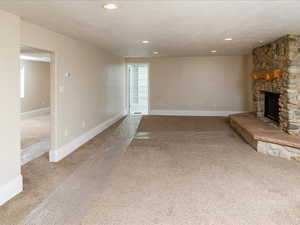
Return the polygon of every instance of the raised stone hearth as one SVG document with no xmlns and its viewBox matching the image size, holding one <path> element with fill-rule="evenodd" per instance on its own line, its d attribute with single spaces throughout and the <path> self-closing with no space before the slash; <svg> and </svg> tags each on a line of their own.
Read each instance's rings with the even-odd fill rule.
<svg viewBox="0 0 300 225">
<path fill-rule="evenodd" d="M 279 157 L 287 159 L 291 159 L 295 160 L 300 161 L 300 136 L 290 135 L 288 133 L 284 132 L 278 127 L 273 126 L 261 120 L 256 117 L 255 113 L 241 113 L 243 114 L 230 115 L 230 123 L 233 128 L 256 150 L 261 153 Z"/>
</svg>

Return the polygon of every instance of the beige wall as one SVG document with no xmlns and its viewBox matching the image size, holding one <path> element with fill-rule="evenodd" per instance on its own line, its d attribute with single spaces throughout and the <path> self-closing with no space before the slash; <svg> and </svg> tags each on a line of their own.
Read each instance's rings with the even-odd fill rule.
<svg viewBox="0 0 300 225">
<path fill-rule="evenodd" d="M 94 45 L 81 41 L 75 40 L 40 27 L 23 21 L 21 23 L 21 44 L 27 46 L 54 52 L 55 56 L 57 81 L 54 91 L 56 95 L 57 105 L 57 130 L 58 134 L 56 148 L 65 144 L 108 119 L 124 111 L 125 75 L 125 68 L 123 58 L 114 56 L 103 51 Z M 59 86 L 64 87 L 64 92 L 59 94 Z M 71 77 L 67 79 L 64 75 L 68 72 L 71 73 Z M 82 127 L 82 121 L 86 121 L 86 128 Z M 66 128 L 68 131 L 68 136 L 64 136 Z"/>
<path fill-rule="evenodd" d="M 252 78 L 252 74 L 254 67 L 252 54 L 250 55 L 244 56 L 244 63 L 245 73 L 247 80 L 247 93 L 246 91 L 248 98 L 248 104 L 249 111 L 252 111 L 253 109 L 253 98 L 252 94 L 253 94 L 252 90 L 253 82 Z"/>
<path fill-rule="evenodd" d="M 251 87 L 251 82 L 248 70 L 251 70 L 249 56 L 210 56 L 208 57 L 169 57 L 147 58 L 128 58 L 125 62 L 137 62 L 150 63 L 150 110 L 185 110 L 208 111 L 245 111 L 250 109 Z"/>
<path fill-rule="evenodd" d="M 20 109 L 19 86 L 20 82 L 19 69 L 19 39 L 20 35 L 19 18 L 13 15 L 7 13 L 0 10 L 0 35 L 1 39 L 0 44 L 0 108 L 1 106 L 0 115 L 0 138 L 1 142 L 0 153 L 0 192 L 2 189 L 2 185 L 9 183 L 20 175 L 20 142 L 19 115 Z M 4 193 L 0 193 L 0 199 L 3 197 Z"/>
<path fill-rule="evenodd" d="M 21 98 L 21 112 L 25 112 L 32 111 L 38 109 L 50 107 L 50 65 L 48 62 L 44 62 L 25 60 L 21 60 L 21 64 L 24 68 L 25 73 L 24 92 L 24 98 Z"/>
<path fill-rule="evenodd" d="M 14 191 L 17 185 L 9 182 L 20 175 L 20 124 L 19 120 L 20 110 L 20 66 L 19 53 L 21 44 L 27 46 L 54 52 L 55 67 L 50 66 L 54 76 L 54 78 L 51 73 L 51 89 L 53 93 L 51 100 L 57 102 L 54 113 L 56 121 L 56 129 L 58 134 L 55 141 L 55 149 L 67 143 L 110 118 L 119 114 L 124 113 L 125 102 L 125 66 L 123 58 L 114 56 L 103 51 L 96 46 L 83 41 L 75 40 L 20 20 L 19 17 L 6 13 L 0 10 L 0 35 L 1 39 L 0 46 L 0 104 L 2 108 L 0 111 L 0 122 L 1 126 L 0 131 L 1 142 L 0 155 L 0 201 L 4 193 Z M 72 77 L 68 78 L 64 76 L 66 72 L 70 72 Z M 64 135 L 65 128 L 69 130 L 68 135 Z M 59 93 L 59 87 L 64 89 L 63 93 Z M 86 127 L 81 126 L 84 120 L 86 123 Z"/>
</svg>

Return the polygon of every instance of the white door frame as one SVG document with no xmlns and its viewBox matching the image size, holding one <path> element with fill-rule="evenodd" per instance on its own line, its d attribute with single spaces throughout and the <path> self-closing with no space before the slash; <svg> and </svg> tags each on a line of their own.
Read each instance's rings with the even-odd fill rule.
<svg viewBox="0 0 300 225">
<path fill-rule="evenodd" d="M 50 148 L 49 153 L 51 152 L 50 151 L 58 148 L 58 114 L 59 90 L 58 92 L 59 86 L 59 78 L 57 66 L 58 65 L 57 61 L 57 55 L 54 51 L 50 53 L 51 60 L 50 65 L 50 77 L 51 81 L 50 88 L 50 105 L 51 117 L 50 121 L 51 133 Z"/>
<path fill-rule="evenodd" d="M 57 66 L 58 64 L 58 60 L 57 55 L 55 51 L 44 49 L 30 45 L 21 43 L 22 46 L 24 46 L 36 49 L 47 52 L 49 52 L 50 56 L 50 129 L 51 127 L 50 136 L 50 148 L 48 153 L 49 155 L 50 151 L 56 149 L 58 146 L 58 106 L 59 94 L 58 89 L 59 79 Z"/>
<path fill-rule="evenodd" d="M 126 108 L 127 114 L 131 115 L 130 114 L 130 77 L 128 67 L 128 65 L 134 64 L 145 65 L 147 66 L 147 70 L 148 88 L 148 100 L 147 98 L 148 104 L 148 110 L 147 108 L 148 113 L 146 114 L 150 114 L 150 63 L 143 63 L 139 62 L 135 63 L 133 62 L 129 62 L 131 63 L 126 63 Z"/>
</svg>

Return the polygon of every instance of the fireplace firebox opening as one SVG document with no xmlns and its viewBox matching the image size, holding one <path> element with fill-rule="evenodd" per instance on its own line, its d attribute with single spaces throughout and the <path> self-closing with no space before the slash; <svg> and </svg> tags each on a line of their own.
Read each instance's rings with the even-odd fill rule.
<svg viewBox="0 0 300 225">
<path fill-rule="evenodd" d="M 276 93 L 269 92 L 265 92 L 265 107 L 264 116 L 278 123 L 279 121 L 279 100 L 280 94 Z"/>
</svg>

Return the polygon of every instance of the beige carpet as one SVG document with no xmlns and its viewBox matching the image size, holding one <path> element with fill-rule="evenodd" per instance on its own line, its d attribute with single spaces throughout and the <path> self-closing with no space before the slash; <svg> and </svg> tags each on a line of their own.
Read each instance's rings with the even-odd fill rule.
<svg viewBox="0 0 300 225">
<path fill-rule="evenodd" d="M 165 225 L 188 224 L 261 225 L 292 225 L 300 224 L 300 164 L 296 162 L 264 155 L 256 152 L 231 130 L 225 118 L 217 117 L 170 117 L 148 116 L 143 118 L 135 138 L 131 143 L 128 150 L 124 153 L 133 135 L 138 122 L 138 118 L 128 118 L 106 132 L 106 137 L 102 134 L 60 163 L 61 167 L 51 163 L 58 174 L 49 168 L 43 180 L 43 188 L 37 190 L 38 200 L 30 189 L 27 194 L 17 198 L 0 209 L 0 223 L 14 221 L 12 218 L 22 212 L 22 224 L 118 225 L 160 224 Z M 42 176 L 34 165 L 39 159 L 29 163 L 24 175 L 27 185 L 31 183 L 34 176 Z M 35 180 L 36 187 L 40 185 L 38 180 Z M 26 210 L 26 205 L 35 210 Z"/>
<path fill-rule="evenodd" d="M 21 118 L 21 149 L 24 149 L 32 145 L 48 139 L 50 138 L 50 114 L 46 114 L 44 115 L 27 118 Z"/>
<path fill-rule="evenodd" d="M 131 144 L 129 149 L 113 172 L 105 190 L 98 194 L 82 219 L 80 224 L 108 224 L 137 225 L 143 224 L 180 225 L 210 224 L 219 225 L 251 225 L 285 225 L 300 224 L 300 163 L 272 157 L 257 153 L 237 136 L 228 126 L 227 119 L 214 117 L 170 117 L 148 116 L 142 120 L 137 137 Z"/>
<path fill-rule="evenodd" d="M 24 191 L 8 202 L 4 205 L 0 207 L 0 225 L 17 225 L 28 215 L 41 204 L 48 199 L 51 194 L 73 173 L 90 157 L 91 157 L 97 152 L 104 152 L 103 147 L 104 143 L 118 127 L 122 121 L 120 121 L 81 147 L 63 160 L 57 163 L 49 163 L 48 158 L 48 154 L 44 154 L 43 156 L 28 163 L 22 167 Z M 31 223 L 26 225 L 32 225 Z"/>
</svg>

